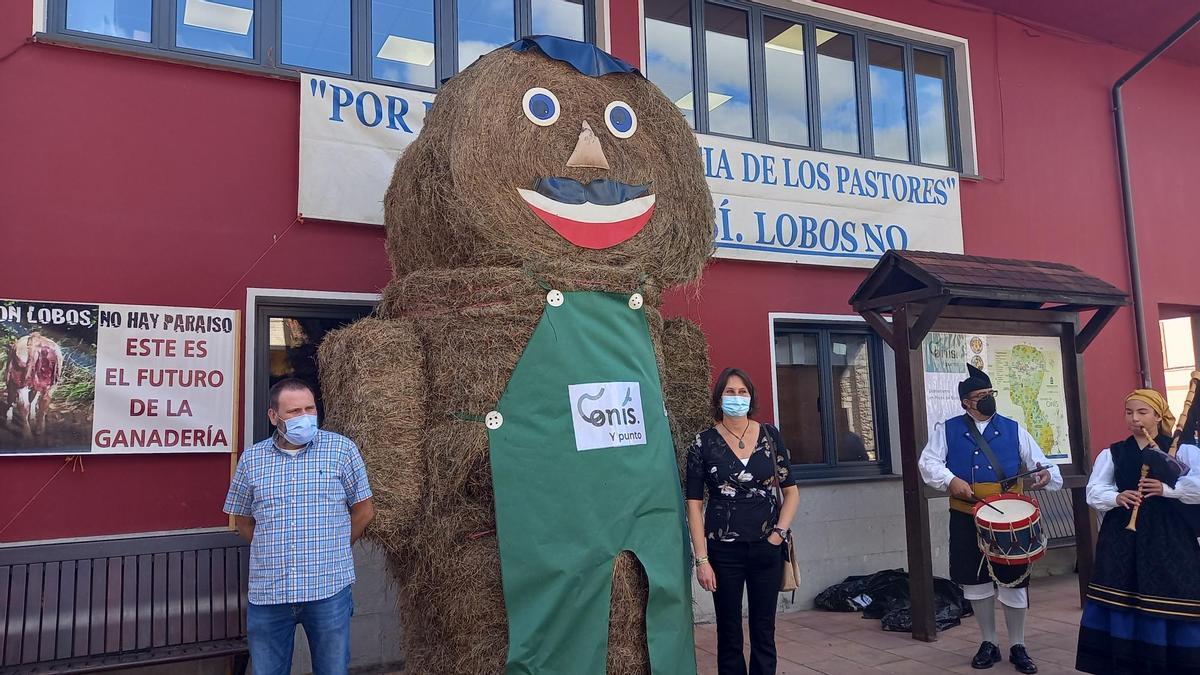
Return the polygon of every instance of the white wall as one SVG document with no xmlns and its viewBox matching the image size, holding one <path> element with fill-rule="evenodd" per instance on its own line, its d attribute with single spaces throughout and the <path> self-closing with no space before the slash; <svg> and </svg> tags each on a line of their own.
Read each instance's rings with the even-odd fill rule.
<svg viewBox="0 0 1200 675">
<path fill-rule="evenodd" d="M 867 574 L 887 569 L 908 568 L 901 479 L 896 479 L 801 487 L 801 504 L 792 528 L 796 539 L 796 551 L 802 574 L 802 584 L 795 594 L 795 603 L 791 603 L 791 594 L 780 594 L 780 608 L 785 611 L 811 609 L 813 599 L 819 592 L 849 576 Z M 947 546 L 948 505 L 945 498 L 929 502 L 934 574 L 945 577 L 948 573 Z M 714 621 L 712 597 L 693 582 L 695 617 L 698 622 Z"/>
</svg>

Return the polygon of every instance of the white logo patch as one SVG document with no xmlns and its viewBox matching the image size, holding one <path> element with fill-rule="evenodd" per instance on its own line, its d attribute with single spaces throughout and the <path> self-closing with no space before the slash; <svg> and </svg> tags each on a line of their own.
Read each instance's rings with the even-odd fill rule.
<svg viewBox="0 0 1200 675">
<path fill-rule="evenodd" d="M 608 382 L 568 385 L 572 418 L 577 450 L 582 451 L 604 448 L 641 445 L 646 443 L 643 409 L 639 382 Z"/>
</svg>

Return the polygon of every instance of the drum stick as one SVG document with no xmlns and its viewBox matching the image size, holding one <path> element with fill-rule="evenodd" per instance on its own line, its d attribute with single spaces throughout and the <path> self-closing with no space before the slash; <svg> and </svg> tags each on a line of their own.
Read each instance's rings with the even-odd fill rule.
<svg viewBox="0 0 1200 675">
<path fill-rule="evenodd" d="M 1030 470 L 1007 479 L 1002 483 L 1005 485 L 1009 485 L 1014 484 L 1019 479 L 1033 475 L 1049 468 L 1039 464 L 1036 468 Z"/>
<path fill-rule="evenodd" d="M 1004 511 L 1003 511 L 991 503 L 989 502 L 983 502 L 980 500 L 974 500 L 978 503 L 980 502 L 996 511 L 1002 515 L 1005 515 Z"/>
<path fill-rule="evenodd" d="M 1170 448 L 1167 453 L 1173 457 L 1177 454 L 1178 447 L 1183 434 L 1188 424 L 1188 419 L 1196 393 L 1198 383 L 1200 383 L 1200 371 L 1192 371 L 1188 391 L 1174 429 Z M 1125 528 L 1130 531 L 1136 531 L 1136 525 L 1140 507 L 1140 503 L 1133 507 L 1129 522 Z M 1149 471 L 1149 466 L 1142 464 L 1140 478 L 1147 478 Z M 1144 427 L 1142 433 L 1146 433 Z M 1150 435 L 1151 440 L 1155 438 Z"/>
</svg>

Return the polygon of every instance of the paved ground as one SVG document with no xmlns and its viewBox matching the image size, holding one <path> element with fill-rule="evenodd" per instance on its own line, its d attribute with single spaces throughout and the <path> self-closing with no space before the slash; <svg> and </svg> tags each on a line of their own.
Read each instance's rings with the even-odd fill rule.
<svg viewBox="0 0 1200 675">
<path fill-rule="evenodd" d="M 968 665 L 981 640 L 974 617 L 964 619 L 961 625 L 940 634 L 936 642 L 926 643 L 913 640 L 910 635 L 882 631 L 879 620 L 864 620 L 858 613 L 836 613 L 813 610 L 780 615 L 777 625 L 777 643 L 780 675 L 875 675 L 879 673 L 895 673 L 919 675 L 950 673 L 971 674 L 1016 672 L 1007 660 L 1008 644 L 1002 611 L 997 607 L 997 624 L 1003 661 L 987 671 L 975 671 Z M 1026 627 L 1026 644 L 1042 675 L 1073 673 L 1079 617 L 1078 582 L 1075 574 L 1035 579 L 1031 591 L 1031 608 Z M 700 675 L 713 675 L 717 672 L 715 627 L 711 624 L 696 626 L 696 648 Z"/>
</svg>

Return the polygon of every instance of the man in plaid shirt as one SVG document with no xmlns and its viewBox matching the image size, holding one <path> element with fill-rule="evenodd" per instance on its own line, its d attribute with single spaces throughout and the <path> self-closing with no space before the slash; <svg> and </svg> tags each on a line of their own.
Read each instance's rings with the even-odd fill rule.
<svg viewBox="0 0 1200 675">
<path fill-rule="evenodd" d="M 239 533 L 251 542 L 249 601 L 247 620 L 250 654 L 256 675 L 286 675 L 290 673 L 296 624 L 303 625 L 309 642 L 314 675 L 342 675 L 348 672 L 350 649 L 351 586 L 355 580 L 351 544 L 359 538 L 375 514 L 365 467 L 355 443 L 340 435 L 318 429 L 315 398 L 307 383 L 289 378 L 271 387 L 269 416 L 276 433 L 247 450 L 240 459 L 223 510 L 233 516 Z"/>
</svg>

